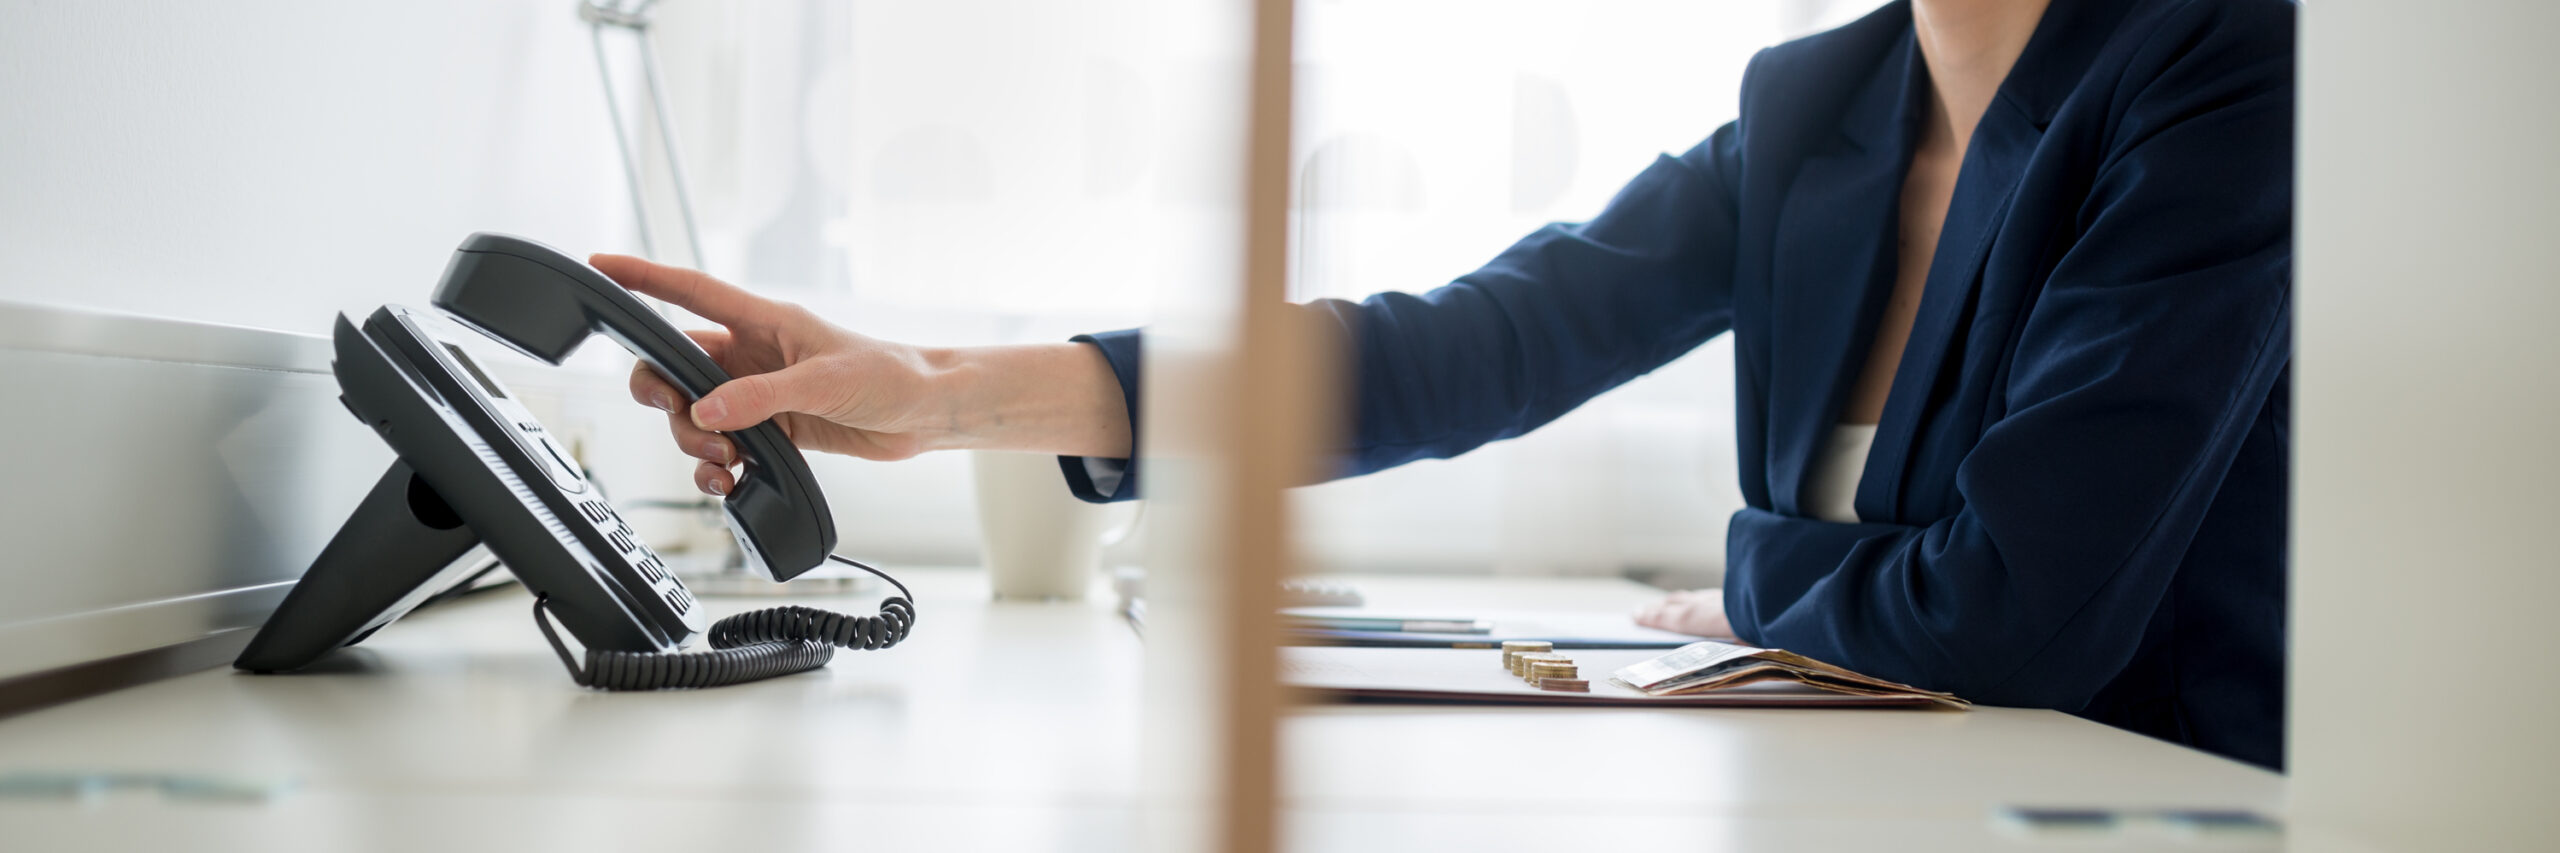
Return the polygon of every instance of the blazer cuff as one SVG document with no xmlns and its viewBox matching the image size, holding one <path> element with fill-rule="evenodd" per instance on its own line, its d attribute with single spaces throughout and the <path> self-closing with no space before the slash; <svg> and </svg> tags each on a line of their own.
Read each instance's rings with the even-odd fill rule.
<svg viewBox="0 0 2560 853">
<path fill-rule="evenodd" d="M 1141 454 L 1138 409 L 1140 387 L 1141 333 L 1136 329 L 1073 336 L 1070 341 L 1094 346 L 1104 357 L 1119 383 L 1131 433 L 1132 457 L 1122 459 L 1073 456 L 1059 457 L 1062 473 L 1072 493 L 1081 500 L 1098 503 L 1132 500 L 1140 497 L 1138 458 Z"/>
<path fill-rule="evenodd" d="M 1789 642 L 1784 638 L 1767 638 L 1764 627 L 1804 597 L 1816 583 L 1838 570 L 1856 550 L 1886 544 L 1914 528 L 1895 524 L 1871 523 L 1838 523 L 1785 515 L 1748 506 L 1733 515 L 1728 528 L 1724 601 L 1726 614 L 1738 638 L 1754 645 Z"/>
</svg>

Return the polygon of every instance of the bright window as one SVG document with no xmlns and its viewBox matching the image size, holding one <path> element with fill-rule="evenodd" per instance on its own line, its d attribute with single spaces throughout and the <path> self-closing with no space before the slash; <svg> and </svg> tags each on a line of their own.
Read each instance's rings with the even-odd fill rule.
<svg viewBox="0 0 2560 853">
<path fill-rule="evenodd" d="M 1080 331 L 1143 323 L 1156 295 L 1198 273 L 1167 249 L 1230 238 L 1186 211 L 1234 193 L 1214 161 L 1234 123 L 1214 81 L 1241 71 L 1210 48 L 1165 35 L 1215 29 L 1164 23 L 1183 3 L 982 0 L 667 4 L 661 24 L 715 271 L 881 336 L 932 342 L 1050 341 Z M 1587 218 L 1658 153 L 1684 151 L 1734 115 L 1741 70 L 1756 49 L 1862 15 L 1874 0 L 1530 2 L 1526 0 L 1306 0 L 1301 3 L 1295 292 L 1304 298 L 1429 289 L 1472 269 L 1542 222 Z M 1307 549 L 1322 567 L 1525 572 L 1612 572 L 1656 568 L 1709 576 L 1720 566 L 1725 516 L 1740 503 L 1733 482 L 1730 345 L 1719 342 L 1602 398 L 1534 435 L 1462 457 L 1300 491 Z M 833 489 L 830 495 L 896 494 L 876 509 L 875 548 L 965 559 L 973 547 L 965 476 L 953 458 L 846 470 L 895 489 Z"/>
</svg>

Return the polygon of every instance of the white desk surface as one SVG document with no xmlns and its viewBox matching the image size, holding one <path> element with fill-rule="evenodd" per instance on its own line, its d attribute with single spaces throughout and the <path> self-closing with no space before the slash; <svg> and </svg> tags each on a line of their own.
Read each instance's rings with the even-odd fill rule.
<svg viewBox="0 0 2560 853">
<path fill-rule="evenodd" d="M 883 652 L 845 651 L 824 671 L 711 691 L 610 694 L 576 688 L 531 623 L 528 599 L 513 589 L 427 611 L 386 629 L 325 674 L 259 677 L 217 669 L 0 720 L 0 771 L 180 772 L 288 783 L 266 802 L 208 803 L 122 790 L 85 801 L 0 797 L 0 845 L 12 849 L 450 850 L 845 849 L 1129 850 L 1138 829 L 1141 645 L 1103 595 L 1078 603 L 989 603 L 980 572 L 901 570 L 920 598 L 919 624 L 907 645 Z M 1672 849 L 1696 850 L 2279 849 L 2272 839 L 2185 840 L 2143 825 L 2103 838 L 2018 838 L 1989 819 L 1998 805 L 2239 807 L 2274 814 L 2283 798 L 2279 775 L 2052 712 L 1986 708 L 1964 713 L 1888 710 L 1585 709 L 1338 705 L 1306 708 L 1285 723 L 1285 846 L 1302 851 Z M 1373 607 L 1627 610 L 1654 593 L 1618 580 L 1357 578 Z M 775 600 L 709 599 L 715 614 L 775 604 Z M 875 597 L 798 601 L 869 613 Z"/>
</svg>

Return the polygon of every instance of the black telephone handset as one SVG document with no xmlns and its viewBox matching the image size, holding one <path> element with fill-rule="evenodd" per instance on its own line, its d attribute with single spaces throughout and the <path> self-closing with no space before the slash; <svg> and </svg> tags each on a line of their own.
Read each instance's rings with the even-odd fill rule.
<svg viewBox="0 0 2560 853">
<path fill-rule="evenodd" d="M 716 686 L 823 666 L 837 647 L 883 648 L 905 638 L 915 613 L 903 585 L 867 565 L 832 555 L 833 521 L 801 454 L 771 421 L 731 434 L 746 468 L 723 506 L 748 561 L 783 581 L 832 558 L 880 575 L 900 588 L 876 616 L 858 617 L 807 608 L 777 608 L 742 614 L 709 626 L 713 652 L 673 653 L 706 629 L 699 605 L 526 408 L 459 347 L 443 339 L 430 315 L 386 305 L 357 327 L 341 315 L 334 328 L 335 370 L 348 409 L 380 434 L 399 456 L 234 664 L 260 673 L 301 669 L 338 647 L 355 644 L 456 581 L 473 567 L 454 560 L 482 542 L 537 595 L 537 622 L 582 685 L 619 689 Z M 696 399 L 729 378 L 699 347 L 626 291 L 583 263 L 532 241 L 482 232 L 465 239 L 448 267 L 433 302 L 465 324 L 535 358 L 557 364 L 595 331 L 618 340 Z M 552 617 L 588 647 L 583 667 L 551 630 Z"/>
<path fill-rule="evenodd" d="M 584 263 L 530 240 L 483 232 L 470 235 L 457 250 L 431 302 L 458 321 L 536 359 L 556 365 L 573 353 L 593 332 L 611 337 L 667 378 L 691 401 L 731 379 L 700 347 L 626 290 Z M 723 504 L 748 564 L 786 581 L 822 563 L 837 543 L 832 517 L 802 456 L 777 425 L 769 421 L 728 434 L 745 467 Z"/>
</svg>

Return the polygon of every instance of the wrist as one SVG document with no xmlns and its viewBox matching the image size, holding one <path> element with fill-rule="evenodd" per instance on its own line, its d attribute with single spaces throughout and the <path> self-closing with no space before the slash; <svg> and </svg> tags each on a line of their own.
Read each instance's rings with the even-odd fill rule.
<svg viewBox="0 0 2560 853">
<path fill-rule="evenodd" d="M 992 426 L 985 394 L 986 366 L 972 356 L 976 348 L 938 347 L 915 347 L 913 361 L 917 366 L 917 423 L 914 431 L 926 450 L 952 450 L 981 449 Z"/>
<path fill-rule="evenodd" d="M 1101 354 L 1089 345 L 1072 343 L 918 350 L 926 391 L 919 437 L 928 448 L 1005 450 L 1083 456 L 1124 457 L 1130 454 L 1130 427 L 1118 380 Z"/>
</svg>

